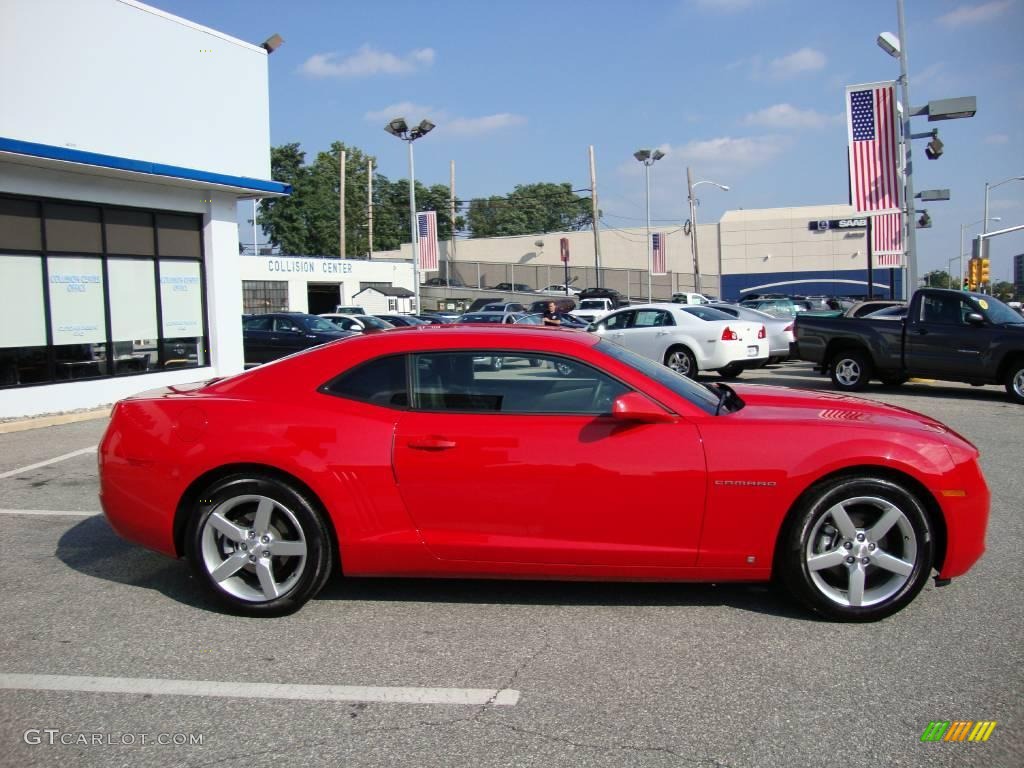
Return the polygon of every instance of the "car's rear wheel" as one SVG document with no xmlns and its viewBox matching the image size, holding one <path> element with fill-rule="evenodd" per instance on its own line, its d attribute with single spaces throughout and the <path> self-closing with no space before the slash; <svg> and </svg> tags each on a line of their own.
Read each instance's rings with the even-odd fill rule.
<svg viewBox="0 0 1024 768">
<path fill-rule="evenodd" d="M 867 355 L 859 349 L 841 352 L 833 357 L 830 368 L 833 384 L 839 389 L 847 391 L 860 391 L 866 388 L 871 375 L 871 362 Z"/>
<path fill-rule="evenodd" d="M 828 618 L 841 621 L 871 621 L 884 618 L 904 608 L 919 593 L 932 569 L 934 553 L 930 520 L 920 500 L 902 484 L 879 477 L 846 477 L 825 482 L 812 490 L 800 504 L 782 534 L 780 558 L 776 564 L 783 582 L 798 599 L 814 611 Z"/>
<path fill-rule="evenodd" d="M 664 360 L 664 364 L 671 369 L 683 375 L 691 378 L 695 378 L 697 373 L 697 366 L 696 361 L 691 351 L 684 347 L 677 346 L 668 350 Z"/>
<path fill-rule="evenodd" d="M 734 378 L 740 376 L 745 368 L 743 364 L 734 362 L 718 370 L 717 373 L 721 376 L 727 378 Z"/>
<path fill-rule="evenodd" d="M 1024 403 L 1024 360 L 1018 360 L 1009 366 L 1006 377 L 1005 386 L 1010 399 L 1017 403 Z"/>
<path fill-rule="evenodd" d="M 492 357 L 490 360 L 490 364 L 489 366 L 492 371 L 502 371 L 504 364 L 504 358 L 500 357 Z"/>
<path fill-rule="evenodd" d="M 329 530 L 311 500 L 290 484 L 265 476 L 240 474 L 225 477 L 198 494 L 186 533 L 186 555 L 199 582 L 214 598 L 234 612 L 257 616 L 278 616 L 295 611 L 319 592 L 331 574 L 333 558 Z"/>
</svg>

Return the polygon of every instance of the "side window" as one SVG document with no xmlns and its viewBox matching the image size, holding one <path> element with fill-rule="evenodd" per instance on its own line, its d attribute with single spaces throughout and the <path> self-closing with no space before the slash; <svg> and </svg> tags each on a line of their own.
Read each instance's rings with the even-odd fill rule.
<svg viewBox="0 0 1024 768">
<path fill-rule="evenodd" d="M 633 315 L 637 314 L 633 311 L 627 311 L 611 315 L 603 319 L 600 324 L 607 330 L 620 330 L 631 327 Z"/>
<path fill-rule="evenodd" d="M 626 386 L 590 366 L 568 358 L 541 354 L 524 357 L 519 353 L 495 354 L 488 349 L 472 352 L 435 352 L 415 355 L 413 367 L 413 407 L 420 410 L 475 412 L 514 414 L 564 414 L 597 415 L 608 413 L 615 398 L 629 391 Z"/>
<path fill-rule="evenodd" d="M 924 297 L 921 310 L 921 318 L 922 322 L 952 325 L 958 325 L 963 323 L 963 316 L 961 312 L 961 298 L 953 296 L 940 296 L 936 295 Z"/>
<path fill-rule="evenodd" d="M 405 408 L 409 404 L 405 354 L 374 359 L 356 366 L 337 377 L 322 387 L 320 391 L 331 395 L 365 402 L 386 407 Z"/>
<path fill-rule="evenodd" d="M 244 323 L 244 330 L 253 331 L 269 331 L 271 328 L 271 322 L 272 318 L 268 316 L 258 316 L 246 320 Z"/>
<path fill-rule="evenodd" d="M 638 310 L 635 314 L 635 318 L 632 327 L 636 328 L 657 327 L 675 325 L 672 317 L 665 310 Z"/>
<path fill-rule="evenodd" d="M 274 331 L 288 331 L 299 330 L 298 326 L 290 319 L 278 317 L 279 318 L 274 318 Z"/>
</svg>

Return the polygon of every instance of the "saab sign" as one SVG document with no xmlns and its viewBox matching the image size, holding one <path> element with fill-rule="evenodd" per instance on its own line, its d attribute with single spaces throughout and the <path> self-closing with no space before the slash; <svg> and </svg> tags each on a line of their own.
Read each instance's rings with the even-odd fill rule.
<svg viewBox="0 0 1024 768">
<path fill-rule="evenodd" d="M 833 229 L 838 229 L 842 230 L 851 229 L 863 229 L 867 227 L 867 218 L 850 218 L 848 219 L 809 221 L 809 229 L 817 231 L 825 231 Z"/>
</svg>

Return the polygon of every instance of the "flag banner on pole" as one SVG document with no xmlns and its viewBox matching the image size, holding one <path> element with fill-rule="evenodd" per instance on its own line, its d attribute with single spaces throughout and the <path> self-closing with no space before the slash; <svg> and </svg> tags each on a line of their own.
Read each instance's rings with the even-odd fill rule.
<svg viewBox="0 0 1024 768">
<path fill-rule="evenodd" d="M 652 241 L 652 260 L 651 275 L 663 275 L 667 274 L 666 236 L 661 233 L 652 233 L 651 237 Z"/>
<path fill-rule="evenodd" d="M 436 218 L 436 212 L 431 211 L 417 213 L 418 237 L 419 269 L 424 272 L 435 271 L 439 270 L 438 261 L 438 242 Z"/>
<path fill-rule="evenodd" d="M 901 211 L 903 202 L 898 136 L 899 124 L 894 81 L 850 86 L 846 88 L 850 189 L 851 202 L 857 212 L 897 213 Z"/>
<path fill-rule="evenodd" d="M 892 267 L 898 267 L 903 266 L 904 247 L 903 242 L 903 216 L 899 213 L 888 213 L 872 217 L 872 251 L 875 257 L 877 266 Z"/>
</svg>

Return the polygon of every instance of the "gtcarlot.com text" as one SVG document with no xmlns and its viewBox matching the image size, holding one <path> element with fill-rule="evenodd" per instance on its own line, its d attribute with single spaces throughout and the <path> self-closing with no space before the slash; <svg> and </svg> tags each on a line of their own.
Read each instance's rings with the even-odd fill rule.
<svg viewBox="0 0 1024 768">
<path fill-rule="evenodd" d="M 39 729 L 27 729 L 23 734 L 24 743 L 32 746 L 41 745 L 54 746 L 58 745 L 73 746 L 203 746 L 205 733 L 151 733 L 72 731 L 48 728 Z"/>
</svg>

